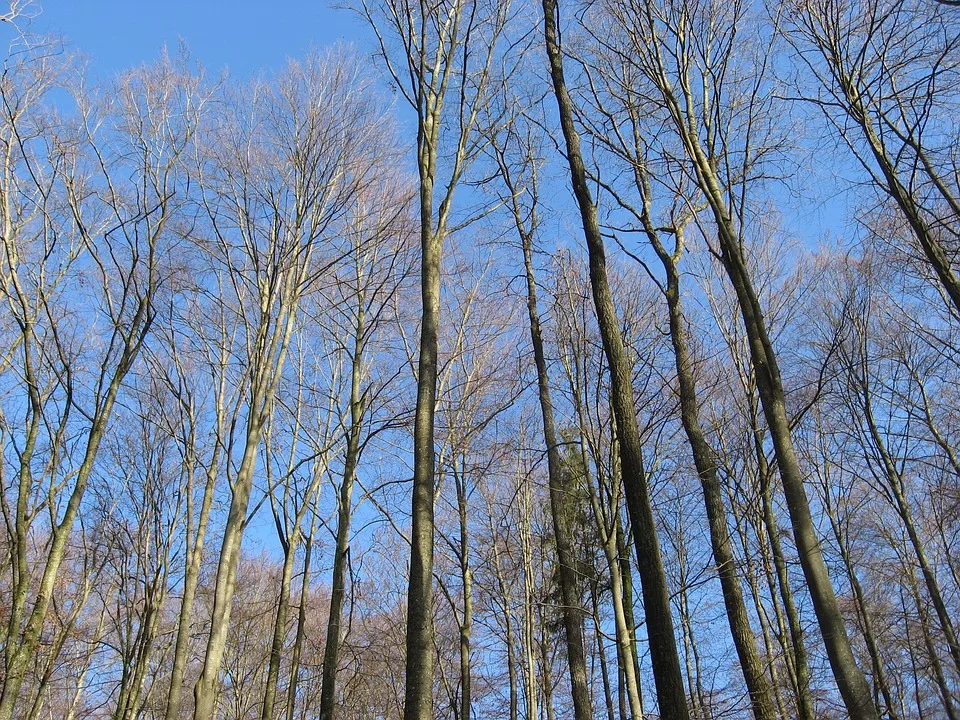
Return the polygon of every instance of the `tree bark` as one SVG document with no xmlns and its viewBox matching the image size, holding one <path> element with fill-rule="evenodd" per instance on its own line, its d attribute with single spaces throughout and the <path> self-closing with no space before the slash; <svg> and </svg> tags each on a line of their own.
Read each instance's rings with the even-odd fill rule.
<svg viewBox="0 0 960 720">
<path fill-rule="evenodd" d="M 294 720 L 296 701 L 299 684 L 299 676 L 303 644 L 305 637 L 307 606 L 310 585 L 309 581 L 316 519 L 315 508 L 314 515 L 311 525 L 310 534 L 306 537 L 303 571 L 303 578 L 301 584 L 297 623 L 292 655 L 289 686 L 287 690 L 286 709 L 286 720 Z"/>
<path fill-rule="evenodd" d="M 411 552 L 407 606 L 406 665 L 404 720 L 433 720 L 433 582 L 435 470 L 434 425 L 436 398 L 442 238 L 433 229 L 433 189 L 436 160 L 436 115 L 420 116 L 418 131 L 420 185 L 421 293 L 422 308 L 414 434 L 414 470 L 412 500 Z"/>
<path fill-rule="evenodd" d="M 745 328 L 761 403 L 773 443 L 801 564 L 811 596 L 834 676 L 848 712 L 853 720 L 879 720 L 866 678 L 857 664 L 824 560 L 804 484 L 804 478 L 793 442 L 786 407 L 786 397 L 776 356 L 757 295 L 713 164 L 687 126 L 684 114 L 674 96 L 664 93 L 696 173 L 698 184 L 706 196 L 716 223 L 722 264 L 734 289 Z"/>
<path fill-rule="evenodd" d="M 212 505 L 218 465 L 216 454 L 207 470 L 200 512 L 197 522 L 196 537 L 189 550 L 184 579 L 184 589 L 178 621 L 170 683 L 164 720 L 179 720 L 182 689 L 188 659 L 187 655 L 191 633 L 193 607 L 199 582 L 206 529 Z"/>
<path fill-rule="evenodd" d="M 214 602 L 207 645 L 201 674 L 194 688 L 195 703 L 194 720 L 213 720 L 219 674 L 225 649 L 240 556 L 240 546 L 251 491 L 262 422 L 258 412 L 251 408 L 241 463 L 235 479 L 231 502 L 223 537 L 216 579 Z"/>
<path fill-rule="evenodd" d="M 890 688 L 877 642 L 864 591 L 855 570 L 837 512 L 830 498 L 830 488 L 826 482 L 823 489 L 825 510 L 854 595 L 854 599 L 862 622 L 862 632 L 871 660 L 874 684 L 883 698 L 887 716 L 891 720 L 899 720 L 899 716 L 895 708 Z"/>
<path fill-rule="evenodd" d="M 680 286 L 680 279 L 675 258 L 666 256 L 661 247 L 658 251 L 666 273 L 667 281 L 665 293 L 668 307 L 670 332 L 677 375 L 682 424 L 689 442 L 700 481 L 709 525 L 711 545 L 718 572 L 727 618 L 751 701 L 751 706 L 756 720 L 774 720 L 776 714 L 744 600 L 729 533 L 722 491 L 713 451 L 706 440 L 700 421 L 696 382 L 687 342 Z"/>
</svg>

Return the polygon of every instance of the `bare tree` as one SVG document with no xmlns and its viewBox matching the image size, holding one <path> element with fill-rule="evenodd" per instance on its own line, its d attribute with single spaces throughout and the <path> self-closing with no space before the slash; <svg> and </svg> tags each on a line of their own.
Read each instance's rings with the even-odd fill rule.
<svg viewBox="0 0 960 720">
<path fill-rule="evenodd" d="M 958 143 L 953 121 L 960 109 L 957 99 L 960 76 L 960 26 L 955 12 L 924 0 L 804 0 L 789 17 L 788 37 L 817 86 L 801 89 L 804 97 L 821 109 L 833 132 L 850 150 L 869 177 L 880 197 L 899 211 L 953 313 L 960 313 L 960 282 L 956 270 L 956 255 L 960 247 L 960 183 L 958 179 Z"/>
<path fill-rule="evenodd" d="M 623 177 L 633 181 L 614 184 L 597 179 L 629 219 L 610 228 L 611 233 L 625 235 L 636 233 L 646 238 L 662 268 L 662 280 L 640 256 L 632 253 L 655 282 L 666 302 L 676 375 L 676 391 L 680 404 L 680 418 L 691 449 L 696 470 L 700 477 L 714 554 L 730 627 L 757 720 L 774 717 L 774 706 L 742 594 L 740 579 L 732 549 L 717 462 L 701 421 L 695 362 L 691 354 L 688 323 L 684 310 L 681 260 L 687 248 L 686 231 L 701 207 L 691 196 L 688 179 L 675 159 L 676 149 L 664 134 L 650 134 L 647 124 L 657 108 L 645 95 L 631 47 L 624 48 L 597 32 L 592 39 L 597 48 L 590 61 L 590 98 L 595 109 L 585 112 L 582 122 L 606 156 L 623 169 Z"/>
<path fill-rule="evenodd" d="M 406 691 L 404 717 L 408 720 L 427 720 L 433 717 L 433 576 L 435 477 L 434 417 L 437 393 L 441 263 L 444 242 L 454 228 L 451 222 L 455 190 L 486 141 L 478 126 L 491 92 L 506 65 L 501 57 L 507 23 L 512 13 L 509 3 L 480 0 L 436 0 L 413 3 L 408 0 L 385 0 L 381 2 L 361 2 L 359 10 L 376 32 L 386 72 L 417 115 L 416 158 L 419 175 L 419 208 L 421 259 L 421 314 L 415 421 L 411 551 L 407 628 Z"/>
<path fill-rule="evenodd" d="M 618 3 L 612 19 L 624 33 L 642 74 L 658 97 L 666 121 L 682 146 L 689 173 L 710 210 L 712 226 L 703 230 L 705 236 L 715 233 L 719 248 L 717 252 L 736 295 L 747 338 L 763 411 L 772 438 L 800 558 L 837 684 L 851 717 L 874 718 L 878 716 L 866 679 L 856 662 L 823 555 L 804 485 L 804 477 L 792 439 L 782 376 L 744 249 L 747 192 L 755 173 L 779 142 L 769 115 L 770 90 L 765 80 L 773 55 L 762 48 L 754 61 L 749 51 L 739 55 L 738 32 L 748 24 L 747 7 L 738 3 L 726 8 L 674 6 L 661 7 L 651 2 Z M 741 72 L 738 63 L 753 63 L 751 73 Z M 737 127 L 747 128 L 743 135 L 734 135 Z"/>
<path fill-rule="evenodd" d="M 246 414 L 237 467 L 229 451 L 231 502 L 219 556 L 215 600 L 201 677 L 195 687 L 195 718 L 212 718 L 215 710 L 216 686 L 226 642 L 240 550 L 262 436 L 271 413 L 303 298 L 312 291 L 325 268 L 338 259 L 324 241 L 344 215 L 357 188 L 367 184 L 379 147 L 383 114 L 367 89 L 357 83 L 359 69 L 340 52 L 324 58 L 314 56 L 301 63 L 293 62 L 273 86 L 255 84 L 228 101 L 229 115 L 209 130 L 197 170 L 210 237 L 200 246 L 209 258 L 210 290 L 223 303 L 239 331 L 234 352 L 240 361 Z"/>
<path fill-rule="evenodd" d="M 408 260 L 411 236 L 407 184 L 395 173 L 389 172 L 385 163 L 382 179 L 367 192 L 359 194 L 349 220 L 345 240 L 352 245 L 350 261 L 339 269 L 332 292 L 331 342 L 349 371 L 341 401 L 339 429 L 344 439 L 342 472 L 336 488 L 336 526 L 330 602 L 323 662 L 320 714 L 324 720 L 333 720 L 336 706 L 336 683 L 339 660 L 354 501 L 353 497 L 358 467 L 365 449 L 375 437 L 396 422 L 392 414 L 383 408 L 399 373 L 378 372 L 371 357 L 377 342 L 383 338 L 388 322 L 387 314 L 410 271 Z"/>
<path fill-rule="evenodd" d="M 60 567 L 120 391 L 151 330 L 160 293 L 176 291 L 175 235 L 169 229 L 184 199 L 180 161 L 194 134 L 203 103 L 196 78 L 178 71 L 167 61 L 120 79 L 115 107 L 99 107 L 89 102 L 83 82 L 73 85 L 78 110 L 74 122 L 51 126 L 39 120 L 38 106 L 57 81 L 52 59 L 42 47 L 22 54 L 6 67 L 2 79 L 4 168 L 3 297 L 17 328 L 17 338 L 10 350 L 17 359 L 18 382 L 25 393 L 22 401 L 5 408 L 8 447 L 17 477 L 13 508 L 4 503 L 8 529 L 12 534 L 14 593 L 5 639 L 5 669 L 0 718 L 11 718 L 28 661 L 40 637 Z M 42 563 L 31 569 L 28 549 L 38 529 L 34 523 L 43 512 L 50 518 Z M 103 333 L 96 342 L 79 332 L 74 318 L 89 317 L 91 331 Z M 72 452 L 63 443 L 76 432 L 85 437 L 82 450 Z M 83 292 L 85 280 L 102 290 Z M 10 415 L 19 417 L 12 432 Z"/>
<path fill-rule="evenodd" d="M 492 151 L 504 190 L 500 200 L 509 210 L 520 243 L 523 260 L 529 330 L 537 376 L 537 387 L 547 458 L 551 509 L 559 570 L 558 581 L 563 602 L 563 617 L 575 717 L 579 719 L 593 715 L 588 690 L 583 624 L 584 611 L 579 595 L 577 575 L 578 562 L 574 554 L 571 525 L 572 475 L 563 469 L 550 388 L 550 381 L 542 331 L 534 264 L 534 242 L 539 231 L 539 172 L 543 161 L 538 156 L 538 137 L 534 123 L 523 117 L 518 117 L 505 126 L 501 135 L 493 138 Z M 636 682 L 631 685 L 631 706 L 635 717 L 642 717 Z"/>
</svg>

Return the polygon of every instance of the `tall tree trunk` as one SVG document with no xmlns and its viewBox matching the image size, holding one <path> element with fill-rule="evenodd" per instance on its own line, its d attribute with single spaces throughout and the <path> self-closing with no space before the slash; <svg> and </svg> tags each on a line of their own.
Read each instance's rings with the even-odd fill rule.
<svg viewBox="0 0 960 720">
<path fill-rule="evenodd" d="M 945 602 L 935 573 L 929 561 L 923 541 L 917 530 L 905 488 L 905 480 L 889 450 L 875 419 L 867 370 L 865 366 L 859 382 L 863 403 L 862 408 L 871 440 L 881 461 L 883 473 L 894 502 L 892 503 L 896 512 L 901 519 L 939 622 L 940 628 L 957 672 L 960 673 L 960 642 Z M 866 364 L 865 356 L 862 362 Z"/>
<path fill-rule="evenodd" d="M 696 640 L 693 629 L 693 621 L 689 609 L 689 573 L 687 560 L 685 535 L 682 522 L 678 528 L 674 542 L 675 546 L 679 589 L 677 597 L 684 654 L 685 669 L 692 715 L 702 719 L 709 717 L 709 710 L 704 699 L 701 680 L 701 670 Z M 681 517 L 682 509 L 678 503 L 676 510 L 677 516 Z"/>
<path fill-rule="evenodd" d="M 637 684 L 636 689 L 640 714 L 635 720 L 640 720 L 644 717 L 642 688 L 641 687 L 641 670 L 638 652 L 636 633 L 636 623 L 634 609 L 634 589 L 630 553 L 619 507 L 615 521 L 618 555 L 622 585 L 624 618 L 627 625 L 630 649 L 630 659 L 634 666 L 634 674 Z"/>
<path fill-rule="evenodd" d="M 878 716 L 866 678 L 856 662 L 832 584 L 824 561 L 804 485 L 804 478 L 794 446 L 786 410 L 786 398 L 777 360 L 756 293 L 737 236 L 723 200 L 722 191 L 710 165 L 696 141 L 686 137 L 701 185 L 708 197 L 717 223 L 722 263 L 735 291 L 747 335 L 751 359 L 764 414 L 773 443 L 801 564 L 827 650 L 829 661 L 848 712 L 853 720 L 877 720 Z"/>
<path fill-rule="evenodd" d="M 581 439 L 580 448 L 586 484 L 590 490 L 590 500 L 594 510 L 599 538 L 604 554 L 610 581 L 611 603 L 614 615 L 615 643 L 618 662 L 619 698 L 622 718 L 643 718 L 643 713 L 639 687 L 639 673 L 632 630 L 632 618 L 628 626 L 625 604 L 626 593 L 622 571 L 625 565 L 629 570 L 629 554 L 622 546 L 622 528 L 620 518 L 620 483 L 616 469 L 618 462 L 613 463 L 614 478 L 603 482 L 597 473 L 596 491 L 589 468 L 585 442 Z M 612 444 L 614 455 L 618 456 L 619 450 L 614 431 Z M 585 424 L 585 416 L 579 405 L 577 409 L 581 424 Z M 606 511 L 601 505 L 599 495 L 605 495 Z M 606 482 L 610 487 L 606 492 L 601 486 Z M 629 714 L 625 712 L 627 703 L 630 708 Z M 625 557 L 620 557 L 622 549 Z"/>
<path fill-rule="evenodd" d="M 790 637 L 790 649 L 783 643 L 787 652 L 788 668 L 792 674 L 798 706 L 797 710 L 801 720 L 814 720 L 814 710 L 810 687 L 810 677 L 806 646 L 798 610 L 790 584 L 788 571 L 780 537 L 780 528 L 774 513 L 772 493 L 771 473 L 762 445 L 759 426 L 754 424 L 755 447 L 759 465 L 762 525 L 772 558 L 779 594 L 782 601 Z M 780 606 L 776 604 L 778 623 L 782 624 Z M 771 598 L 775 603 L 775 595 L 771 587 Z M 785 636 L 781 627 L 780 636 Z"/>
<path fill-rule="evenodd" d="M 287 632 L 287 622 L 290 604 L 290 591 L 297 545 L 298 526 L 287 538 L 280 584 L 280 591 L 276 611 L 270 649 L 267 674 L 261 708 L 261 720 L 273 720 L 281 663 Z"/>
<path fill-rule="evenodd" d="M 727 195 L 717 170 L 718 158 L 709 155 L 702 145 L 697 124 L 685 109 L 691 106 L 689 78 L 683 78 L 680 85 L 686 99 L 682 105 L 661 67 L 659 86 L 696 177 L 696 181 L 708 204 L 715 222 L 720 251 L 720 260 L 735 292 L 745 330 L 761 403 L 773 443 L 801 564 L 836 681 L 848 712 L 853 720 L 877 720 L 878 716 L 865 675 L 857 665 L 827 568 L 824 562 L 804 483 L 804 477 L 793 442 L 780 369 L 755 287 L 743 253 L 740 237 L 727 204 Z"/>
<path fill-rule="evenodd" d="M 509 720 L 519 720 L 519 694 L 517 664 L 512 616 L 507 589 L 498 553 L 495 557 L 495 565 L 503 610 L 509 692 Z M 532 636 L 532 622 L 528 622 L 528 618 L 532 613 L 531 601 L 527 592 L 525 579 L 523 634 L 523 649 L 524 657 L 528 659 L 532 657 L 532 646 L 528 643 Z M 525 689 L 536 688 L 535 682 L 525 683 Z"/>
<path fill-rule="evenodd" d="M 519 720 L 519 694 L 517 664 L 510 587 L 505 576 L 501 561 L 498 535 L 494 521 L 492 504 L 489 504 L 487 515 L 487 526 L 493 546 L 493 568 L 497 586 L 499 607 L 504 623 L 504 640 L 506 647 L 505 657 L 508 676 L 509 704 L 509 720 Z M 524 657 L 529 658 L 532 651 L 527 639 L 532 636 L 533 624 L 532 620 L 528 621 L 533 611 L 531 596 L 528 590 L 529 583 L 526 576 L 528 565 L 525 552 L 524 555 L 524 604 L 521 634 Z M 521 527 L 521 542 L 523 537 L 523 532 Z"/>
<path fill-rule="evenodd" d="M 537 688 L 536 656 L 535 652 L 537 617 L 535 602 L 536 594 L 534 551 L 532 532 L 532 503 L 531 480 L 527 474 L 521 472 L 518 466 L 517 481 L 523 483 L 521 491 L 518 487 L 518 494 L 522 501 L 518 503 L 519 513 L 519 536 L 521 549 L 523 578 L 523 607 L 522 630 L 524 661 L 523 671 L 526 718 L 536 718 L 538 705 Z"/>
<path fill-rule="evenodd" d="M 949 720 L 958 720 L 958 714 L 953 702 L 952 693 L 943 671 L 943 667 L 932 636 L 926 608 L 922 598 L 914 575 L 912 566 L 906 566 L 905 571 L 907 581 L 918 615 L 918 620 L 937 688 L 947 716 Z M 922 706 L 921 700 L 918 696 L 918 706 Z M 911 652 L 911 656 L 915 653 Z"/>
<path fill-rule="evenodd" d="M 657 251 L 666 272 L 667 281 L 665 293 L 668 307 L 670 332 L 677 375 L 682 423 L 691 448 L 696 468 L 700 479 L 709 527 L 711 545 L 718 572 L 727 618 L 751 701 L 752 710 L 756 720 L 773 720 L 776 716 L 769 688 L 745 604 L 728 529 L 722 490 L 713 451 L 706 440 L 700 421 L 696 382 L 687 341 L 680 286 L 680 278 L 676 265 L 676 257 L 667 255 L 660 246 Z M 682 251 L 683 245 L 678 232 L 678 248 Z"/>
<path fill-rule="evenodd" d="M 720 231 L 723 264 L 734 287 L 747 333 L 761 402 L 773 442 L 801 563 L 835 678 L 848 711 L 854 720 L 878 720 L 878 716 L 866 678 L 856 662 L 821 550 L 804 485 L 804 477 L 795 451 L 786 410 L 786 398 L 777 361 L 755 291 L 735 234 L 728 218 L 718 209 L 715 213 Z M 719 186 L 711 191 L 719 197 Z"/>
<path fill-rule="evenodd" d="M 420 177 L 421 302 L 422 306 L 414 434 L 414 468 L 412 498 L 411 552 L 407 606 L 406 665 L 404 720 L 433 720 L 433 582 L 435 474 L 434 424 L 437 388 L 442 236 L 433 228 L 433 195 L 439 113 L 420 116 L 418 128 L 418 162 Z"/>
<path fill-rule="evenodd" d="M 471 720 L 472 685 L 471 664 L 471 650 L 473 619 L 473 591 L 472 570 L 470 565 L 468 512 L 465 458 L 461 458 L 461 465 L 458 471 L 456 465 L 457 459 L 453 457 L 460 535 L 459 562 L 463 596 L 463 612 L 459 629 L 460 698 L 460 719 Z"/>
<path fill-rule="evenodd" d="M 604 694 L 604 704 L 607 714 L 607 720 L 616 720 L 615 708 L 612 695 L 612 691 L 602 629 L 599 612 L 598 587 L 598 579 L 594 578 L 591 583 L 590 594 L 594 632 L 597 648 L 597 655 L 601 671 L 601 676 Z"/>
<path fill-rule="evenodd" d="M 334 720 L 336 704 L 336 681 L 339 659 L 342 615 L 345 596 L 346 573 L 352 515 L 352 498 L 360 452 L 360 444 L 364 410 L 361 396 L 363 337 L 363 315 L 361 311 L 356 330 L 351 373 L 350 417 L 342 480 L 337 499 L 338 509 L 331 596 L 321 674 L 320 720 Z"/>
<path fill-rule="evenodd" d="M 630 718 L 643 718 L 643 712 L 639 689 L 639 680 L 630 627 L 628 625 L 624 604 L 625 590 L 616 544 L 616 534 L 614 533 L 605 547 L 611 584 L 611 597 L 614 614 L 618 661 L 630 710 Z"/>
<path fill-rule="evenodd" d="M 218 468 L 218 454 L 216 450 L 205 475 L 205 482 L 199 515 L 197 519 L 195 539 L 188 551 L 188 557 L 184 577 L 184 586 L 177 628 L 170 682 L 167 698 L 164 720 L 179 720 L 183 685 L 187 664 L 194 603 L 199 582 L 207 526 L 212 505 Z M 188 503 L 192 508 L 192 500 L 188 495 Z"/>
<path fill-rule="evenodd" d="M 541 665 L 541 686 L 543 693 L 543 704 L 545 720 L 554 720 L 553 693 L 553 681 L 549 645 L 548 625 L 543 615 L 545 604 L 540 604 L 541 618 L 540 624 L 541 634 L 539 645 Z"/>
<path fill-rule="evenodd" d="M 610 369 L 612 406 L 619 434 L 623 480 L 636 548 L 659 710 L 663 720 L 688 720 L 689 714 L 671 613 L 669 594 L 659 546 L 643 461 L 633 393 L 631 367 L 621 333 L 607 276 L 604 242 L 600 230 L 596 209 L 587 182 L 578 133 L 574 125 L 573 105 L 566 85 L 558 25 L 558 0 L 543 0 L 544 35 L 554 93 L 557 103 L 574 193 L 577 199 L 588 249 L 591 285 L 604 351 Z"/>
<path fill-rule="evenodd" d="M 827 477 L 823 490 L 824 508 L 830 524 L 853 594 L 862 625 L 862 632 L 871 660 L 874 684 L 883 698 L 887 716 L 891 720 L 900 720 L 895 708 L 883 663 L 876 640 L 873 625 L 865 595 L 851 558 L 845 535 L 842 530 L 840 518 L 830 496 L 829 477 Z"/>
<path fill-rule="evenodd" d="M 533 263 L 531 234 L 523 228 L 519 214 L 514 214 L 521 240 L 524 258 L 529 326 L 537 374 L 538 396 L 547 455 L 550 505 L 558 563 L 558 577 L 563 607 L 562 611 L 575 720 L 587 720 L 593 716 L 588 686 L 582 622 L 583 612 L 577 587 L 577 560 L 573 552 L 570 499 L 573 495 L 569 474 L 564 472 L 560 455 L 541 328 Z"/>
<path fill-rule="evenodd" d="M 225 649 L 240 556 L 240 545 L 251 492 L 262 423 L 257 411 L 251 407 L 245 439 L 244 451 L 234 484 L 230 508 L 224 530 L 216 579 L 213 610 L 210 625 L 210 630 L 201 675 L 194 688 L 195 703 L 194 720 L 213 720 L 221 665 Z"/>
</svg>

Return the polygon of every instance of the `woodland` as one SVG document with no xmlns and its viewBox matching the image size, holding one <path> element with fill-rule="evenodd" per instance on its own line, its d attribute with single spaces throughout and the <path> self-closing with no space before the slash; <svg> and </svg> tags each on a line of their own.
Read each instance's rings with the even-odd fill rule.
<svg viewBox="0 0 960 720">
<path fill-rule="evenodd" d="M 32 32 L 37 3 L 7 0 L 0 19 L 11 34 L 0 82 L 0 720 L 776 720 L 960 720 L 960 6 L 948 0 L 348 0 L 343 8 L 369 30 L 369 43 L 324 48 L 248 79 L 206 70 L 184 47 L 108 78 L 96 78 L 65 41 Z"/>
</svg>

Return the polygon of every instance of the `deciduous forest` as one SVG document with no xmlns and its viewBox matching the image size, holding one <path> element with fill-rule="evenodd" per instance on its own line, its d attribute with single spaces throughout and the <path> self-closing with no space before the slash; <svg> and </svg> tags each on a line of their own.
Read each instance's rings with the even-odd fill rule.
<svg viewBox="0 0 960 720">
<path fill-rule="evenodd" d="M 33 32 L 37 3 L 9 0 L 0 19 L 9 35 L 0 85 L 0 720 L 734 720 L 960 720 L 960 7 L 950 0 L 350 0 L 340 8 L 367 29 L 369 42 L 320 49 L 248 79 L 205 68 L 185 46 L 103 79 L 63 40 Z"/>
</svg>

